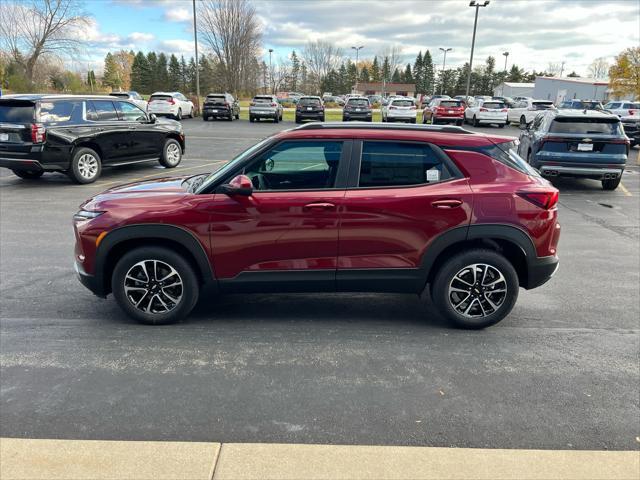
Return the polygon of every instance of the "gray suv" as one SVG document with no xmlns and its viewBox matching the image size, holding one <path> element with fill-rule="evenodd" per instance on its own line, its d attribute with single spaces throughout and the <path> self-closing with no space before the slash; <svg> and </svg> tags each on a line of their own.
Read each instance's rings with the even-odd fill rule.
<svg viewBox="0 0 640 480">
<path fill-rule="evenodd" d="M 283 113 L 283 108 L 274 95 L 256 95 L 251 101 L 249 109 L 249 117 L 250 123 L 263 118 L 272 119 L 276 123 L 282 121 Z"/>
</svg>

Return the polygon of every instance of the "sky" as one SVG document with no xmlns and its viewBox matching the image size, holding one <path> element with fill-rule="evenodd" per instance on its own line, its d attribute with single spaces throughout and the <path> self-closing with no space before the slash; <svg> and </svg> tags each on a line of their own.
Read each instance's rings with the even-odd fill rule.
<svg viewBox="0 0 640 480">
<path fill-rule="evenodd" d="M 430 50 L 436 64 L 441 66 L 442 58 L 440 47 L 453 48 L 447 55 L 447 68 L 454 68 L 469 60 L 475 8 L 469 7 L 469 0 L 253 0 L 263 31 L 264 60 L 268 60 L 267 49 L 274 48 L 274 62 L 286 59 L 292 50 L 301 51 L 307 42 L 321 39 L 330 41 L 343 48 L 345 56 L 355 57 L 351 46 L 363 46 L 359 58 L 370 58 L 392 45 L 401 46 L 405 62 L 412 62 L 419 51 Z M 588 76 L 588 66 L 596 57 L 604 57 L 611 63 L 616 55 L 626 48 L 640 44 L 640 0 L 492 0 L 487 7 L 480 8 L 473 65 L 481 63 L 490 55 L 495 56 L 498 69 L 505 67 L 503 52 L 508 51 L 508 68 L 514 63 L 526 70 L 545 70 L 549 63 L 565 62 L 564 74 L 574 71 L 583 76 Z M 160 51 L 189 57 L 194 55 L 191 0 L 86 0 L 85 10 L 91 17 L 91 28 L 87 29 L 88 46 L 85 52 L 71 61 L 71 66 L 81 71 L 91 67 L 101 72 L 104 56 L 109 51 L 125 50 Z M 206 44 L 200 44 L 200 50 L 206 50 Z"/>
</svg>

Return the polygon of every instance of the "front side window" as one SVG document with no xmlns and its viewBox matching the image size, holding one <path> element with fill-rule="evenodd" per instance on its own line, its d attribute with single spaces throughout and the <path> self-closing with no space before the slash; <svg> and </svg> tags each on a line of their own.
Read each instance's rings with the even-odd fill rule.
<svg viewBox="0 0 640 480">
<path fill-rule="evenodd" d="M 118 116 L 115 108 L 113 102 L 109 101 L 101 100 L 95 100 L 91 102 L 96 113 L 98 121 L 118 121 Z"/>
<path fill-rule="evenodd" d="M 442 181 L 452 177 L 450 172 L 439 156 L 426 144 L 414 143 L 382 142 L 372 142 L 364 141 L 363 146 L 360 171 L 359 187 L 382 187 L 420 185 Z"/>
<path fill-rule="evenodd" d="M 252 181 L 255 190 L 260 191 L 278 190 L 327 189 L 334 187 L 342 150 L 342 141 L 285 141 L 278 144 L 263 154 L 243 171 Z"/>
<path fill-rule="evenodd" d="M 120 114 L 121 120 L 131 122 L 139 122 L 146 121 L 146 115 L 141 109 L 134 105 L 127 102 L 116 102 L 117 109 Z"/>
</svg>

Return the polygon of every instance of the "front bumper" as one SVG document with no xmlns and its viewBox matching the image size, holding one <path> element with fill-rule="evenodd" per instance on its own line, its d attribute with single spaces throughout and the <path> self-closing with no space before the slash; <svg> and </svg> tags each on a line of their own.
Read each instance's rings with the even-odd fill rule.
<svg viewBox="0 0 640 480">
<path fill-rule="evenodd" d="M 87 273 L 79 263 L 76 260 L 74 263 L 74 268 L 80 282 L 84 286 L 97 296 L 102 298 L 106 298 L 106 295 L 103 290 L 102 286 L 98 284 L 95 276 Z"/>
</svg>

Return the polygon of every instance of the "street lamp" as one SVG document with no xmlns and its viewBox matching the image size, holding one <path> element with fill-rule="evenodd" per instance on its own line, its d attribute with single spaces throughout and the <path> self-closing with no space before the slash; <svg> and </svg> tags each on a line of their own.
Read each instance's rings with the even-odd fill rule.
<svg viewBox="0 0 640 480">
<path fill-rule="evenodd" d="M 470 96 L 469 95 L 472 67 L 473 57 L 477 24 L 479 8 L 488 6 L 491 0 L 486 0 L 482 3 L 478 3 L 476 0 L 472 0 L 469 4 L 470 7 L 475 7 L 475 16 L 473 32 L 472 41 L 471 52 L 469 64 L 469 69 L 467 81 L 466 92 L 466 97 Z"/>
<path fill-rule="evenodd" d="M 196 87 L 197 107 L 198 113 L 200 110 L 200 87 L 199 68 L 198 47 L 197 28 L 196 7 L 195 0 L 192 1 L 193 14 L 194 39 L 195 53 L 195 65 Z"/>
<path fill-rule="evenodd" d="M 438 49 L 444 52 L 442 74 L 441 93 L 442 94 L 443 94 L 444 88 L 445 73 L 446 59 L 447 52 L 452 50 L 452 48 L 443 48 L 441 47 Z"/>
<path fill-rule="evenodd" d="M 502 90 L 501 95 L 504 96 L 504 84 L 506 80 L 507 66 L 507 60 L 510 52 L 506 51 L 501 54 L 504 56 L 505 56 L 505 61 L 504 70 L 505 76 L 502 83 Z"/>
<path fill-rule="evenodd" d="M 352 46 L 351 48 L 355 50 L 356 52 L 356 76 L 355 89 L 357 92 L 358 88 L 358 66 L 359 50 L 363 48 L 363 46 L 357 46 L 359 47 Z"/>
<path fill-rule="evenodd" d="M 270 89 L 272 96 L 273 94 L 274 87 L 273 82 L 272 59 L 272 53 L 274 50 L 270 48 L 268 51 L 269 53 L 269 75 Z"/>
</svg>

